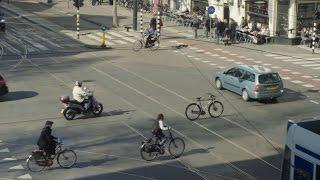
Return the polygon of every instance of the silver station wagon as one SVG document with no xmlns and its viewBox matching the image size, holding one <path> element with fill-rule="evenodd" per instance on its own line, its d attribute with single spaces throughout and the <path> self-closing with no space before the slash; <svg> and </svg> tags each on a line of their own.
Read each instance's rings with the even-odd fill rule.
<svg viewBox="0 0 320 180">
<path fill-rule="evenodd" d="M 237 66 L 223 72 L 217 72 L 214 77 L 214 81 L 217 89 L 227 89 L 236 93 L 242 96 L 243 100 L 247 101 L 251 99 L 259 99 L 257 100 L 268 99 L 275 100 L 282 95 L 284 91 L 283 83 L 278 73 L 264 67 L 256 65 L 244 65 L 242 66 Z"/>
</svg>

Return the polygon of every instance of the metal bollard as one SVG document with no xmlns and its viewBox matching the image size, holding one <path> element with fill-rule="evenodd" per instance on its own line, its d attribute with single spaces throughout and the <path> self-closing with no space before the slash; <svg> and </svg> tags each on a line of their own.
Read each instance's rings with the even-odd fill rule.
<svg viewBox="0 0 320 180">
<path fill-rule="evenodd" d="M 143 34 L 143 9 L 140 9 L 140 33 Z"/>
<path fill-rule="evenodd" d="M 79 7 L 77 10 L 77 16 L 76 20 L 77 26 L 77 37 L 79 40 L 80 36 L 80 20 Z"/>
<path fill-rule="evenodd" d="M 160 11 L 158 11 L 157 15 L 158 13 L 157 20 L 157 36 L 160 36 Z"/>
<path fill-rule="evenodd" d="M 317 24 L 315 22 L 314 25 L 313 30 L 313 34 L 312 41 L 313 39 L 312 44 L 312 53 L 315 53 L 315 47 L 316 33 L 316 28 Z"/>
</svg>

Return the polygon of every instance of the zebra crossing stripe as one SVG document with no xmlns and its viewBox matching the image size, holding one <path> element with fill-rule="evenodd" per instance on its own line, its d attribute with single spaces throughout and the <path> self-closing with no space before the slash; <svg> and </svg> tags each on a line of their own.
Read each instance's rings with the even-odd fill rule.
<svg viewBox="0 0 320 180">
<path fill-rule="evenodd" d="M 2 149 L 1 148 L 0 153 L 9 153 L 11 151 L 7 148 L 3 148 L 5 149 Z"/>
<path fill-rule="evenodd" d="M 206 52 L 203 54 L 209 55 L 212 53 L 210 52 Z"/>
<path fill-rule="evenodd" d="M 215 54 L 211 54 L 212 57 L 217 57 L 221 55 Z"/>
<path fill-rule="evenodd" d="M 127 37 L 126 37 L 115 32 L 110 31 L 112 32 L 107 32 L 107 34 L 109 34 L 110 36 L 110 34 L 117 37 L 121 38 L 132 43 L 136 41 L 137 40 Z"/>
<path fill-rule="evenodd" d="M 292 70 L 286 69 L 282 69 L 282 71 L 287 72 L 291 71 Z"/>
<path fill-rule="evenodd" d="M 301 76 L 301 77 L 309 79 L 313 77 L 311 76 Z"/>
<path fill-rule="evenodd" d="M 128 43 L 121 40 L 112 40 L 115 42 L 119 44 L 126 44 Z"/>
<path fill-rule="evenodd" d="M 314 62 L 306 61 L 302 62 L 291 62 L 294 64 L 314 64 Z"/>
<path fill-rule="evenodd" d="M 218 57 L 221 59 L 228 59 L 225 57 Z"/>
<path fill-rule="evenodd" d="M 12 157 L 10 158 L 4 158 L 3 161 L 13 161 L 18 160 L 16 158 Z"/>
<path fill-rule="evenodd" d="M 27 174 L 17 177 L 17 179 L 31 179 L 33 178 L 29 175 L 31 174 Z"/>
<path fill-rule="evenodd" d="M 318 58 L 308 58 L 308 60 L 320 60 L 319 56 Z"/>
<path fill-rule="evenodd" d="M 123 33 L 131 37 L 140 38 L 141 38 L 141 37 L 140 33 L 139 35 L 131 32 L 121 31 Z M 174 41 L 174 42 L 172 40 L 172 43 L 175 43 L 178 41 Z M 171 41 L 170 41 L 170 42 L 171 42 Z"/>
<path fill-rule="evenodd" d="M 211 61 L 202 61 L 203 63 L 207 63 Z"/>
<path fill-rule="evenodd" d="M 282 56 L 278 56 L 280 57 L 274 57 L 274 59 L 291 59 L 293 57 Z"/>
<path fill-rule="evenodd" d="M 311 68 L 316 70 L 320 69 L 320 67 L 316 67 L 318 68 Z"/>
<path fill-rule="evenodd" d="M 236 60 L 229 59 L 225 61 L 231 62 L 234 62 Z"/>
<path fill-rule="evenodd" d="M 297 80 L 293 80 L 295 81 L 291 81 L 292 83 L 299 84 L 303 83 L 304 82 Z"/>
<path fill-rule="evenodd" d="M 311 88 L 315 86 L 308 84 L 306 84 L 302 86 L 309 88 Z"/>
<path fill-rule="evenodd" d="M 282 79 L 286 80 L 290 80 L 292 78 L 288 77 L 282 77 Z"/>
<path fill-rule="evenodd" d="M 25 168 L 20 164 L 20 165 L 15 166 L 8 168 L 11 170 L 21 170 Z"/>
<path fill-rule="evenodd" d="M 293 72 L 291 74 L 297 75 L 302 73 L 299 72 Z"/>
<path fill-rule="evenodd" d="M 270 54 L 264 54 L 265 56 L 270 57 L 275 57 L 280 55 Z"/>
<path fill-rule="evenodd" d="M 291 62 L 304 61 L 301 59 L 285 59 L 287 60 L 283 60 L 281 61 L 287 62 Z"/>
<path fill-rule="evenodd" d="M 313 67 L 320 66 L 320 64 L 306 64 L 308 65 L 303 65 L 301 66 L 308 67 Z"/>
<path fill-rule="evenodd" d="M 216 64 L 212 63 L 209 65 L 214 66 L 218 64 Z"/>
<path fill-rule="evenodd" d="M 48 39 L 41 36 L 37 34 L 34 34 L 32 35 L 38 38 L 43 41 L 44 41 L 49 44 L 56 47 L 61 48 L 63 48 L 61 46 L 55 43 L 54 43 Z"/>
</svg>

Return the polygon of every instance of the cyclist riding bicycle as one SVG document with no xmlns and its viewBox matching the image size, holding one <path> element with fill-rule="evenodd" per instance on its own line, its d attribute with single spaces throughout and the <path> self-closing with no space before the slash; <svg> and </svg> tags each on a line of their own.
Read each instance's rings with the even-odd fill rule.
<svg viewBox="0 0 320 180">
<path fill-rule="evenodd" d="M 157 141 L 160 145 L 164 144 L 167 139 L 168 138 L 164 135 L 163 131 L 165 131 L 171 129 L 171 127 L 169 127 L 166 125 L 165 125 L 163 121 L 164 121 L 164 116 L 163 114 L 159 114 L 154 124 L 154 126 L 152 132 L 153 134 L 156 138 L 156 143 Z"/>
<path fill-rule="evenodd" d="M 151 27 L 144 32 L 145 36 L 147 36 L 146 42 L 145 44 L 145 48 L 148 48 L 154 45 L 154 43 L 156 40 L 156 34 L 157 32 L 155 28 L 153 27 Z"/>
<path fill-rule="evenodd" d="M 42 130 L 39 138 L 37 144 L 39 146 L 39 150 L 43 150 L 48 158 L 51 158 L 51 155 L 55 155 L 55 150 L 57 142 L 57 137 L 52 136 L 52 128 L 53 122 L 51 121 L 46 121 L 44 128 Z"/>
</svg>

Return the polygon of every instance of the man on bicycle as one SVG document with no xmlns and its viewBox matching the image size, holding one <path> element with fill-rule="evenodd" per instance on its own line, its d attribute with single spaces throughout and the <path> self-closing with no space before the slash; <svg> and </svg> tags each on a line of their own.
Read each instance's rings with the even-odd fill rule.
<svg viewBox="0 0 320 180">
<path fill-rule="evenodd" d="M 171 127 L 168 127 L 168 126 L 164 124 L 163 119 L 164 121 L 164 116 L 163 114 L 159 114 L 154 124 L 153 131 L 152 129 L 153 136 L 154 134 L 156 138 L 156 142 L 159 142 L 160 145 L 164 144 L 167 139 L 167 137 L 163 134 L 163 130 L 164 131 L 171 129 Z"/>
<path fill-rule="evenodd" d="M 37 144 L 38 145 L 40 150 L 44 150 L 45 153 L 48 158 L 50 158 L 52 157 L 50 156 L 55 154 L 55 150 L 57 142 L 57 138 L 53 136 L 52 135 L 52 129 L 53 122 L 51 121 L 46 121 L 44 128 L 42 130 L 39 138 Z"/>
<path fill-rule="evenodd" d="M 145 47 L 145 48 L 149 48 L 149 47 L 153 46 L 153 44 L 156 40 L 156 32 L 157 34 L 156 28 L 155 28 L 151 26 L 150 25 L 149 29 L 148 29 L 144 32 L 145 36 L 147 36 Z"/>
</svg>

